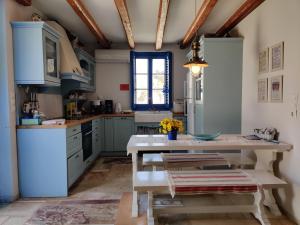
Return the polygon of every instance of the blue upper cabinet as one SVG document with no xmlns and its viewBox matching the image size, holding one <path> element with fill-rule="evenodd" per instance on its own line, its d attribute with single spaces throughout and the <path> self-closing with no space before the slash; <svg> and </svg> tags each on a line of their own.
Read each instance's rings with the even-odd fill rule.
<svg viewBox="0 0 300 225">
<path fill-rule="evenodd" d="M 66 93 L 72 90 L 79 90 L 87 92 L 95 92 L 96 89 L 95 84 L 96 80 L 95 75 L 95 59 L 90 55 L 86 52 L 81 49 L 77 48 L 76 47 L 75 52 L 75 53 L 77 57 L 80 64 L 80 66 L 85 76 L 89 79 L 88 83 L 79 82 L 67 80 L 68 81 L 63 81 L 63 92 Z"/>
<path fill-rule="evenodd" d="M 75 49 L 75 52 L 79 61 L 81 67 L 85 75 L 90 79 L 88 84 L 86 85 L 81 85 L 84 87 L 88 90 L 91 91 L 95 91 L 95 59 L 87 53 L 81 49 L 77 49 L 79 48 Z"/>
<path fill-rule="evenodd" d="M 59 72 L 60 67 L 59 52 L 59 34 L 52 28 L 44 22 L 12 22 L 13 34 L 14 56 L 14 68 L 16 84 L 29 84 L 53 86 L 59 86 L 61 82 Z"/>
</svg>

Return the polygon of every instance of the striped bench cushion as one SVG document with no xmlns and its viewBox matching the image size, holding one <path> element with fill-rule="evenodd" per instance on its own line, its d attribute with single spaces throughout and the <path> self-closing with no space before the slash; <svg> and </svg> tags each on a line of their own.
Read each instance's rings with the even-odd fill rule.
<svg viewBox="0 0 300 225">
<path fill-rule="evenodd" d="M 185 167 L 192 166 L 206 166 L 211 165 L 215 166 L 222 165 L 226 165 L 230 166 L 230 165 L 229 161 L 224 158 L 224 156 L 218 153 L 161 153 L 161 156 L 166 167 L 176 167 L 181 166 Z"/>
<path fill-rule="evenodd" d="M 172 197 L 176 194 L 194 194 L 217 193 L 248 193 L 257 192 L 258 188 L 257 182 L 245 172 L 240 170 L 231 170 L 209 171 L 168 171 L 168 178 L 169 186 Z"/>
</svg>

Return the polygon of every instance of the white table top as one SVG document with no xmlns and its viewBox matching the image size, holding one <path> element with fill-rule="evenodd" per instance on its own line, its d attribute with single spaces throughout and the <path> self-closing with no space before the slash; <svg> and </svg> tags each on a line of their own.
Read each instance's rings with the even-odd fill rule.
<svg viewBox="0 0 300 225">
<path fill-rule="evenodd" d="M 170 150 L 174 151 L 179 150 L 241 150 L 239 149 L 248 150 L 271 150 L 286 151 L 291 150 L 293 146 L 289 144 L 281 142 L 278 144 L 261 140 L 247 140 L 240 135 L 226 134 L 220 136 L 214 140 L 210 141 L 202 141 L 194 140 L 192 135 L 178 135 L 177 140 L 173 141 L 169 141 L 166 135 L 132 135 L 127 145 L 127 154 L 136 153 L 140 151 L 149 151 Z"/>
</svg>

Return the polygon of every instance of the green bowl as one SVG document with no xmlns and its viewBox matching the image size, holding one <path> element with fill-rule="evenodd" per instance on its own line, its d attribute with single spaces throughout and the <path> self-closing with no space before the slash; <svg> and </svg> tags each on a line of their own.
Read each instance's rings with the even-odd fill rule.
<svg viewBox="0 0 300 225">
<path fill-rule="evenodd" d="M 222 134 L 220 133 L 222 132 L 217 132 L 219 133 L 211 134 L 202 134 L 196 135 L 193 137 L 197 140 L 202 140 L 206 141 L 213 140 Z"/>
</svg>

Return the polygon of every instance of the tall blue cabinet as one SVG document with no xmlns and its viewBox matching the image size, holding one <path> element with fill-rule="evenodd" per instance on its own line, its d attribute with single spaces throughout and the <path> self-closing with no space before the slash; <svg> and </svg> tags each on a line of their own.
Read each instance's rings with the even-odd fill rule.
<svg viewBox="0 0 300 225">
<path fill-rule="evenodd" d="M 12 22 L 13 33 L 14 57 L 14 71 L 16 84 L 24 84 L 28 85 L 33 84 L 38 85 L 59 86 L 61 82 L 59 71 L 60 66 L 59 51 L 59 35 L 57 31 L 44 22 Z"/>
<path fill-rule="evenodd" d="M 203 69 L 201 76 L 194 78 L 189 72 L 187 76 L 188 90 L 188 102 L 187 106 L 188 116 L 188 133 L 195 135 L 202 133 L 214 133 L 220 131 L 223 133 L 241 133 L 241 112 L 242 90 L 242 71 L 243 49 L 243 38 L 207 38 L 202 36 L 201 41 L 200 39 L 201 45 L 200 55 L 208 62 L 209 66 Z M 191 57 L 191 51 L 186 57 Z"/>
</svg>

